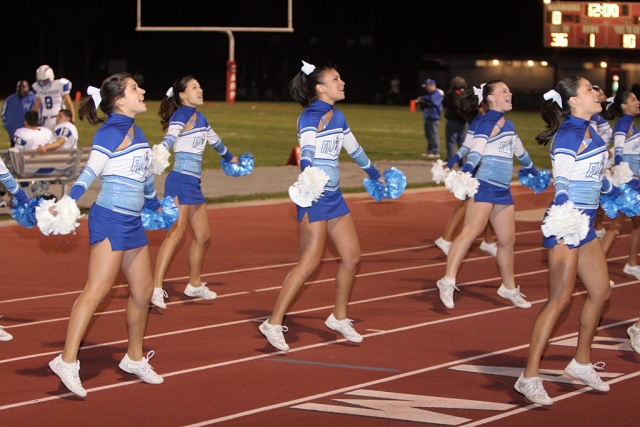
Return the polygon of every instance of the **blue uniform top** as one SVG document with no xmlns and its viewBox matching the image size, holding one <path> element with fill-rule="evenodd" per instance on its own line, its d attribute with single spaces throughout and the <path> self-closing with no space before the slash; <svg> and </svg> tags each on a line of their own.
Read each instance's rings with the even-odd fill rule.
<svg viewBox="0 0 640 427">
<path fill-rule="evenodd" d="M 317 99 L 304 110 L 298 120 L 298 138 L 301 149 L 301 156 L 300 165 L 302 170 L 310 166 L 318 167 L 329 175 L 329 180 L 325 187 L 325 191 L 339 191 L 340 174 L 338 161 L 340 152 L 343 147 L 359 166 L 374 180 L 378 180 L 381 176 L 379 172 L 371 162 L 351 132 L 343 114 L 332 105 Z M 318 131 L 319 123 L 323 123 L 324 128 Z M 327 120 L 325 115 L 331 112 L 331 117 Z"/>
<path fill-rule="evenodd" d="M 502 127 L 498 124 L 505 114 L 494 110 L 488 110 L 481 118 L 476 129 L 469 156 L 462 170 L 467 173 L 475 170 L 475 178 L 503 188 L 509 188 L 513 175 L 513 158 L 515 155 L 525 169 L 535 169 L 534 165 L 516 132 L 513 123 L 506 119 Z M 500 128 L 496 136 L 491 136 L 495 127 Z"/>
<path fill-rule="evenodd" d="M 77 201 L 97 178 L 101 175 L 101 187 L 96 204 L 112 211 L 133 216 L 139 216 L 145 205 L 152 210 L 157 210 L 160 206 L 156 196 L 153 174 L 150 167 L 152 156 L 150 147 L 142 130 L 133 124 L 133 118 L 124 115 L 112 113 L 96 133 L 94 137 L 90 156 L 86 166 L 71 189 L 69 196 Z M 117 150 L 126 139 L 130 141 L 129 145 L 122 149 Z"/>
<path fill-rule="evenodd" d="M 229 162 L 234 157 L 227 149 L 220 138 L 212 129 L 205 116 L 193 107 L 181 106 L 171 116 L 167 132 L 162 142 L 168 150 L 173 148 L 175 156 L 173 171 L 201 178 L 203 152 L 207 143 L 213 147 L 219 155 Z M 188 123 L 193 127 L 189 130 L 183 131 Z"/>
<path fill-rule="evenodd" d="M 563 204 L 568 200 L 572 201 L 577 209 L 596 209 L 599 204 L 600 193 L 607 194 L 613 191 L 613 187 L 603 175 L 608 155 L 606 144 L 602 138 L 595 132 L 591 132 L 592 139 L 586 138 L 586 133 L 589 126 L 589 121 L 570 115 L 559 128 L 550 145 L 550 151 L 553 168 L 555 197 L 552 204 Z"/>
<path fill-rule="evenodd" d="M 637 176 L 640 171 L 640 134 L 634 120 L 634 116 L 628 114 L 624 114 L 616 122 L 613 129 L 613 134 L 615 150 L 615 164 L 617 165 L 623 161 L 629 163 L 630 170 Z"/>
</svg>

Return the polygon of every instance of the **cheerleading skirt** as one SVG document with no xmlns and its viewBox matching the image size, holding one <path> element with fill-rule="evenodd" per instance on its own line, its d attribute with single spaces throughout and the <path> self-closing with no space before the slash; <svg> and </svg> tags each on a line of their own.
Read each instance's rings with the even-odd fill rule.
<svg viewBox="0 0 640 427">
<path fill-rule="evenodd" d="M 512 196 L 510 192 L 510 187 L 501 187 L 479 179 L 479 187 L 477 193 L 473 197 L 475 202 L 482 202 L 501 205 L 512 205 L 514 204 Z"/>
<path fill-rule="evenodd" d="M 148 245 L 147 237 L 143 227 L 141 217 L 137 216 L 128 215 L 112 211 L 95 203 L 90 210 L 88 223 L 90 239 L 90 246 L 107 239 L 110 241 L 112 250 L 121 251 L 132 249 Z"/>
<path fill-rule="evenodd" d="M 165 187 L 164 196 L 177 197 L 180 205 L 196 205 L 205 203 L 205 199 L 201 187 L 201 179 L 194 176 L 181 173 L 172 170 L 167 176 L 165 183 Z"/>
<path fill-rule="evenodd" d="M 312 202 L 312 206 L 305 208 L 297 206 L 297 218 L 300 223 L 306 214 L 308 217 L 309 222 L 313 222 L 333 219 L 348 214 L 350 211 L 343 197 L 342 193 L 339 191 L 325 191 L 324 195 L 316 202 Z"/>
<path fill-rule="evenodd" d="M 594 226 L 594 221 L 597 209 L 585 209 L 581 211 L 589 217 L 589 230 L 586 237 L 580 241 L 578 245 L 565 245 L 571 249 L 577 248 L 586 244 L 593 240 L 597 237 L 595 233 Z M 543 247 L 550 249 L 556 246 L 558 243 L 554 235 L 549 237 L 543 237 Z M 547 210 L 544 217 L 546 219 L 549 211 Z"/>
</svg>

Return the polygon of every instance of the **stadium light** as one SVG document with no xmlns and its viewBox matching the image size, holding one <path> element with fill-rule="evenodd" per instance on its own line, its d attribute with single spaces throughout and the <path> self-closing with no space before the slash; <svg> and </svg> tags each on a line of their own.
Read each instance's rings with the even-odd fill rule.
<svg viewBox="0 0 640 427">
<path fill-rule="evenodd" d="M 526 62 L 527 66 L 532 67 L 535 65 L 534 61 L 533 60 L 529 60 Z"/>
<path fill-rule="evenodd" d="M 607 62 L 603 61 L 601 62 L 600 63 L 600 67 L 603 68 L 607 68 L 608 65 Z"/>
<path fill-rule="evenodd" d="M 544 67 L 548 66 L 548 62 L 546 61 L 542 61 L 541 60 L 540 65 Z"/>
<path fill-rule="evenodd" d="M 498 66 L 500 63 L 501 62 L 497 59 L 494 59 L 492 62 L 492 63 L 494 66 Z"/>
</svg>

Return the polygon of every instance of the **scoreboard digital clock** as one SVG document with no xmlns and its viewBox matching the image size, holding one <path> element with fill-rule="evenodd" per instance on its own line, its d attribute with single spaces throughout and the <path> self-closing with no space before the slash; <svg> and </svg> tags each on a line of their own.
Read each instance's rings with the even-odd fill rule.
<svg viewBox="0 0 640 427">
<path fill-rule="evenodd" d="M 601 3 L 584 2 L 552 1 L 545 0 L 543 20 L 544 26 L 543 44 L 545 47 L 564 48 L 596 48 L 635 49 L 640 48 L 640 3 L 613 3 L 609 2 Z"/>
</svg>

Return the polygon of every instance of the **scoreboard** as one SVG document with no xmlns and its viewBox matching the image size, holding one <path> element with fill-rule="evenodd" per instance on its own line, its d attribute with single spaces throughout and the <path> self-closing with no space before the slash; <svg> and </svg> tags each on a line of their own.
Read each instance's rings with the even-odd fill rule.
<svg viewBox="0 0 640 427">
<path fill-rule="evenodd" d="M 565 48 L 601 48 L 624 49 L 640 49 L 640 3 L 625 3 L 603 2 L 599 3 L 585 2 L 551 1 L 545 0 L 543 21 L 544 25 L 543 38 L 544 47 Z"/>
</svg>

